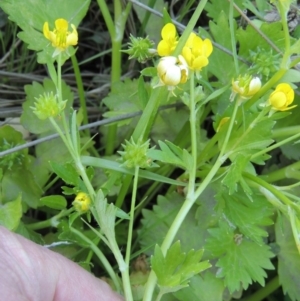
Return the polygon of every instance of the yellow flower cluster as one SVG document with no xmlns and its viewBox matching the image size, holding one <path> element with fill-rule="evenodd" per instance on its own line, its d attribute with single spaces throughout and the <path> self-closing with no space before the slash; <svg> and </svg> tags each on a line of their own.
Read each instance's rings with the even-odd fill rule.
<svg viewBox="0 0 300 301">
<path fill-rule="evenodd" d="M 167 23 L 163 28 L 161 32 L 162 39 L 157 46 L 157 52 L 162 57 L 158 65 L 158 75 L 160 79 L 160 82 L 158 86 L 167 85 L 169 90 L 173 90 L 176 85 L 187 82 L 188 72 L 190 70 L 196 71 L 201 71 L 203 67 L 207 66 L 209 62 L 208 58 L 212 52 L 213 48 L 211 41 L 208 39 L 203 40 L 194 33 L 191 33 L 181 53 L 177 58 L 172 55 L 178 43 L 178 37 L 175 26 L 171 23 Z"/>
</svg>

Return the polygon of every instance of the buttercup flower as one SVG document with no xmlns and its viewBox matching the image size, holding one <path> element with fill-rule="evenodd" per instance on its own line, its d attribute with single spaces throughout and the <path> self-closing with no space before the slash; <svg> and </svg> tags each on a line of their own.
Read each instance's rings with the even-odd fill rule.
<svg viewBox="0 0 300 301">
<path fill-rule="evenodd" d="M 60 18 L 55 21 L 55 29 L 52 31 L 49 30 L 49 26 L 48 22 L 45 22 L 43 28 L 43 33 L 46 38 L 51 41 L 53 47 L 57 48 L 60 51 L 65 51 L 69 46 L 73 46 L 77 45 L 78 41 L 78 34 L 76 28 L 73 24 L 71 24 L 72 32 L 69 31 L 69 26 L 68 22 L 64 19 Z"/>
<path fill-rule="evenodd" d="M 238 94 L 239 94 L 242 99 L 247 99 L 251 97 L 260 90 L 261 86 L 261 82 L 259 78 L 257 77 L 253 77 L 249 75 L 245 75 L 243 76 L 239 76 L 237 80 L 232 80 L 232 87 L 233 95 Z"/>
<path fill-rule="evenodd" d="M 157 51 L 160 57 L 161 56 L 168 56 L 172 54 L 172 53 L 175 49 L 178 42 L 177 38 L 177 34 L 175 26 L 171 23 L 167 23 L 163 28 L 161 32 L 162 39 L 159 43 L 157 47 Z"/>
<path fill-rule="evenodd" d="M 290 85 L 286 83 L 282 83 L 278 85 L 277 86 L 274 92 L 272 92 L 270 96 L 268 101 L 270 106 L 271 105 L 273 110 L 278 111 L 284 111 L 289 110 L 297 106 L 298 105 L 294 105 L 289 107 L 289 105 L 293 103 L 294 97 L 294 91 Z"/>
<path fill-rule="evenodd" d="M 182 51 L 182 55 L 185 59 L 187 63 L 189 68 L 196 71 L 200 71 L 203 67 L 207 66 L 209 62 L 208 58 L 212 52 L 213 48 L 211 41 L 208 39 L 203 40 L 198 36 L 194 33 L 191 33 Z"/>
<path fill-rule="evenodd" d="M 188 77 L 188 68 L 186 63 L 184 59 L 180 54 L 178 58 L 171 56 L 169 56 L 161 58 L 159 63 L 157 67 L 158 74 L 160 81 L 158 85 L 156 86 L 161 86 L 165 85 L 169 87 L 167 88 L 172 91 L 178 84 L 186 82 Z"/>
<path fill-rule="evenodd" d="M 76 196 L 75 200 L 72 203 L 76 210 L 77 211 L 81 213 L 87 212 L 89 210 L 91 203 L 90 197 L 84 192 L 79 192 Z"/>
</svg>

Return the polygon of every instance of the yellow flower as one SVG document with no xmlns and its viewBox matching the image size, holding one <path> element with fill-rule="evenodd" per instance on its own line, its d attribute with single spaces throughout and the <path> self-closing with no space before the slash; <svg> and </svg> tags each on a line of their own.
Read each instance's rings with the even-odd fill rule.
<svg viewBox="0 0 300 301">
<path fill-rule="evenodd" d="M 169 87 L 167 88 L 172 91 L 178 84 L 186 82 L 188 77 L 188 68 L 184 59 L 180 54 L 178 58 L 171 56 L 164 57 L 160 59 L 160 61 L 157 67 L 158 74 L 160 81 L 160 83 L 156 86 L 161 86 L 165 85 Z"/>
<path fill-rule="evenodd" d="M 209 63 L 208 58 L 212 52 L 213 48 L 211 41 L 208 39 L 203 40 L 198 36 L 194 33 L 191 33 L 182 51 L 182 55 L 185 59 L 190 69 L 197 71 L 199 71 Z"/>
<path fill-rule="evenodd" d="M 261 82 L 259 78 L 258 77 L 254 77 L 247 75 L 243 75 L 245 76 L 239 76 L 237 80 L 232 80 L 232 88 L 233 94 L 239 94 L 242 99 L 248 99 L 250 98 L 260 90 L 261 86 Z"/>
<path fill-rule="evenodd" d="M 78 41 L 78 34 L 76 28 L 73 24 L 71 24 L 72 32 L 69 31 L 69 26 L 68 22 L 64 19 L 60 18 L 62 19 L 57 19 L 55 22 L 55 29 L 52 31 L 49 30 L 49 26 L 48 22 L 45 22 L 43 28 L 43 33 L 46 38 L 51 41 L 53 47 L 57 48 L 61 51 L 65 51 L 69 46 L 73 46 L 77 45 Z"/>
<path fill-rule="evenodd" d="M 292 106 L 288 106 L 293 103 L 294 97 L 294 91 L 290 85 L 286 83 L 282 83 L 278 85 L 277 86 L 274 92 L 272 92 L 270 96 L 268 101 L 270 106 L 271 105 L 273 110 L 278 111 L 284 111 L 289 110 L 297 106 L 297 105 Z"/>
<path fill-rule="evenodd" d="M 89 210 L 91 203 L 90 197 L 84 192 L 79 192 L 76 196 L 75 201 L 74 199 L 73 203 L 72 203 L 76 210 L 77 211 L 81 213 L 87 212 Z"/>
<path fill-rule="evenodd" d="M 177 39 L 177 34 L 175 26 L 171 23 L 167 23 L 163 28 L 161 32 L 162 39 L 159 43 L 157 47 L 157 51 L 160 56 L 168 56 L 172 54 L 172 53 L 175 49 L 178 42 Z"/>
</svg>

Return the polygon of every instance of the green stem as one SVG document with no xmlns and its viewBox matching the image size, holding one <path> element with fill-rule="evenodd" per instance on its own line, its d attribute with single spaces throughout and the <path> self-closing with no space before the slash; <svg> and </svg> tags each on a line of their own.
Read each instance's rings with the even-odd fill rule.
<svg viewBox="0 0 300 301">
<path fill-rule="evenodd" d="M 120 292 L 122 291 L 120 283 L 118 278 L 112 267 L 109 262 L 101 251 L 94 243 L 94 242 L 87 237 L 81 232 L 72 227 L 69 227 L 70 231 L 82 240 L 89 244 L 90 249 L 93 250 L 93 251 L 99 259 L 101 263 L 102 263 L 108 274 L 112 280 L 118 292 Z"/>
<path fill-rule="evenodd" d="M 300 133 L 298 133 L 294 135 L 279 142 L 272 145 L 271 146 L 256 153 L 251 156 L 251 159 L 253 159 L 272 150 L 277 148 L 287 143 L 300 137 Z"/>
<path fill-rule="evenodd" d="M 127 265 L 128 266 L 129 266 L 131 254 L 132 237 L 133 229 L 134 217 L 135 209 L 136 197 L 138 185 L 138 180 L 139 168 L 137 165 L 135 168 L 135 172 L 133 185 L 131 202 L 130 217 L 128 233 L 127 242 L 126 254 L 125 261 Z"/>
<path fill-rule="evenodd" d="M 190 102 L 189 106 L 190 112 L 190 120 L 191 150 L 191 154 L 193 159 L 193 163 L 191 168 L 189 171 L 189 181 L 188 185 L 187 198 L 191 198 L 194 193 L 195 189 L 196 172 L 197 166 L 197 143 L 198 145 L 196 130 L 196 118 L 195 97 L 195 76 L 194 72 L 191 72 L 190 83 Z"/>
<path fill-rule="evenodd" d="M 122 182 L 122 185 L 117 197 L 116 204 L 115 202 L 116 207 L 121 208 L 123 204 L 128 191 L 129 187 L 131 183 L 132 177 L 132 175 L 128 174 L 127 176 L 126 174 Z"/>
<path fill-rule="evenodd" d="M 140 139 L 144 141 L 147 140 L 149 134 L 152 126 L 156 117 L 157 112 L 161 101 L 162 99 L 167 97 L 167 89 L 164 87 L 158 87 L 153 90 L 151 94 L 150 98 L 136 127 L 132 135 L 132 137 L 134 141 L 138 141 Z"/>
<path fill-rule="evenodd" d="M 114 0 L 114 23 L 112 20 L 110 15 L 107 11 L 107 5 L 100 0 L 97 1 L 101 9 L 104 8 L 105 13 L 110 16 L 104 19 L 109 28 L 109 32 L 111 37 L 112 45 L 112 57 L 111 80 L 111 90 L 114 91 L 114 84 L 120 80 L 122 68 L 121 69 L 122 64 L 121 62 L 122 54 L 121 50 L 122 46 L 122 42 L 124 34 L 125 26 L 132 4 L 128 2 L 125 9 L 123 12 L 122 6 L 122 2 L 119 0 Z M 117 132 L 117 124 L 113 124 L 108 128 L 106 148 L 105 149 L 105 155 L 111 155 L 115 148 L 115 144 Z"/>
<path fill-rule="evenodd" d="M 283 58 L 281 64 L 281 68 L 286 69 L 290 68 L 289 67 L 290 61 L 290 35 L 287 20 L 287 11 L 283 6 L 285 5 L 280 3 L 277 5 L 281 17 L 281 21 L 285 38 L 285 49 Z"/>
<path fill-rule="evenodd" d="M 235 20 L 233 14 L 233 0 L 230 0 L 229 17 L 229 22 L 231 41 L 231 45 L 235 69 L 236 74 L 238 75 L 239 73 L 239 68 L 237 55 L 237 51 L 235 35 L 234 28 L 234 22 Z"/>
<path fill-rule="evenodd" d="M 281 180 L 281 179 L 292 178 L 296 178 L 294 179 L 300 180 L 300 175 L 299 171 L 300 167 L 300 161 L 297 162 L 290 165 L 265 175 L 261 175 L 261 178 L 266 181 L 270 183 Z"/>
<path fill-rule="evenodd" d="M 109 33 L 111 37 L 114 36 L 115 32 L 115 28 L 113 20 L 110 13 L 109 9 L 107 5 L 107 1 L 101 0 L 97 0 L 98 4 L 100 8 L 101 13 L 104 19 L 106 25 L 108 29 Z"/>
<path fill-rule="evenodd" d="M 54 216 L 49 219 L 42 221 L 34 223 L 28 224 L 27 223 L 26 228 L 33 230 L 38 230 L 43 229 L 49 227 L 57 227 L 57 226 L 59 223 L 59 219 L 64 218 L 62 217 L 69 216 L 74 210 L 73 206 L 72 208 L 71 208 L 67 210 L 63 210 L 58 214 Z"/>
<path fill-rule="evenodd" d="M 240 100 L 238 99 L 236 99 L 232 115 L 230 119 L 230 121 L 228 129 L 224 140 L 223 143 L 220 153 L 218 158 L 220 158 L 224 163 L 225 159 L 222 159 L 222 157 L 225 153 L 230 136 L 234 125 L 237 112 L 240 102 Z"/>
<path fill-rule="evenodd" d="M 275 138 L 285 137 L 289 137 L 296 134 L 300 132 L 300 126 L 290 126 L 288 127 L 284 127 L 276 129 L 273 130 L 272 134 L 272 138 L 277 139 Z"/>
<path fill-rule="evenodd" d="M 179 40 L 175 50 L 174 51 L 172 55 L 174 56 L 178 56 L 181 53 L 184 46 L 190 34 L 193 30 L 196 25 L 205 6 L 207 2 L 207 0 L 201 0 L 188 23 L 184 31 Z"/>
<path fill-rule="evenodd" d="M 117 243 L 115 239 L 115 237 L 107 237 L 107 238 L 109 242 L 109 246 L 114 255 L 119 267 L 122 276 L 123 288 L 125 296 L 125 300 L 128 301 L 133 301 L 130 278 L 129 275 L 129 267 L 124 260 Z"/>
<path fill-rule="evenodd" d="M 279 282 L 279 277 L 277 276 L 274 278 L 265 285 L 266 286 L 257 291 L 249 297 L 241 300 L 243 301 L 259 301 L 263 300 L 276 290 L 281 286 Z"/>
<path fill-rule="evenodd" d="M 295 209 L 299 212 L 300 208 L 299 210 L 298 205 L 293 202 L 285 195 L 275 187 L 272 185 L 266 182 L 260 178 L 254 175 L 250 174 L 246 172 L 243 172 L 243 176 L 248 179 L 269 191 L 276 197 L 280 200 L 287 206 L 289 206 Z M 283 213 L 287 213 L 285 209 Z M 281 209 L 283 208 L 278 208 Z"/>
<path fill-rule="evenodd" d="M 83 117 L 83 124 L 88 124 L 88 116 L 86 102 L 84 93 L 84 89 L 83 85 L 82 78 L 79 67 L 77 59 L 75 55 L 75 54 L 71 56 L 71 58 L 72 64 L 76 80 L 78 92 L 79 97 L 80 107 L 82 111 Z M 85 132 L 88 137 L 90 137 L 90 130 L 86 128 Z"/>
</svg>

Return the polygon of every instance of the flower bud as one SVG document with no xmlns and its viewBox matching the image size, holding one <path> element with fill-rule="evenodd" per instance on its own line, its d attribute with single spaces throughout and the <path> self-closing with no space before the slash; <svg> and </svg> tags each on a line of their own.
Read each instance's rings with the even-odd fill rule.
<svg viewBox="0 0 300 301">
<path fill-rule="evenodd" d="M 159 75 L 160 83 L 156 86 L 160 86 L 167 85 L 169 90 L 174 90 L 175 86 L 176 86 L 181 83 L 185 83 L 187 81 L 188 75 L 188 68 L 186 63 L 184 59 L 180 54 L 178 58 L 171 56 L 164 57 L 160 59 L 160 61 L 157 67 L 158 77 Z"/>
<path fill-rule="evenodd" d="M 79 192 L 76 196 L 75 200 L 72 203 L 76 211 L 80 213 L 84 213 L 88 211 L 90 207 L 91 203 L 90 197 L 84 192 Z"/>
<path fill-rule="evenodd" d="M 232 80 L 232 90 L 234 95 L 237 94 L 243 99 L 248 99 L 250 98 L 260 90 L 261 86 L 261 82 L 259 78 L 257 77 L 253 77 L 249 75 L 245 75 L 243 76 L 239 76 L 237 80 Z"/>
</svg>

